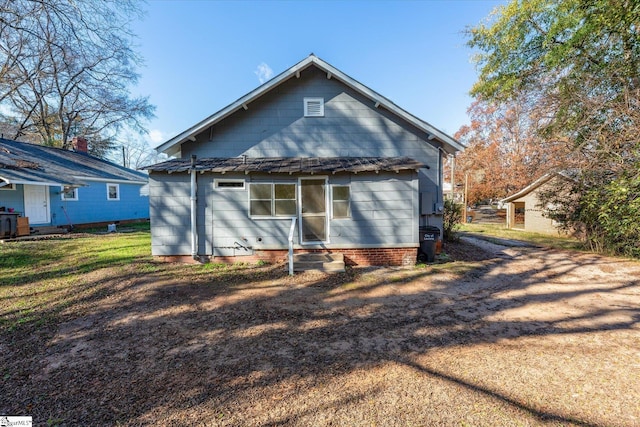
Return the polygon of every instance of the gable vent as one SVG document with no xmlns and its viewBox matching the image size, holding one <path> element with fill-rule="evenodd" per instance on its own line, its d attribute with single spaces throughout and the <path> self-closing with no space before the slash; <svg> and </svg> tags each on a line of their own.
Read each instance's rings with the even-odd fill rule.
<svg viewBox="0 0 640 427">
<path fill-rule="evenodd" d="M 304 98 L 304 117 L 324 117 L 324 98 Z"/>
</svg>

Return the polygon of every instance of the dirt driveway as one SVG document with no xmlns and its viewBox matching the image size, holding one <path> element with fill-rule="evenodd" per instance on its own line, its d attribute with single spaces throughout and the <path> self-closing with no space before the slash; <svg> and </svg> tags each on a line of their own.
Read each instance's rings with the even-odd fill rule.
<svg viewBox="0 0 640 427">
<path fill-rule="evenodd" d="M 586 254 L 533 248 L 508 248 L 475 241 L 478 246 L 452 245 L 446 249 L 460 261 L 422 268 L 353 270 L 333 277 L 311 272 L 288 278 L 282 265 L 199 274 L 187 266 L 162 264 L 142 274 L 132 265 L 124 269 L 100 269 L 84 278 L 100 285 L 98 297 L 69 306 L 64 321 L 50 331 L 15 334 L 0 344 L 0 356 L 6 373 L 0 396 L 0 413 L 32 415 L 39 425 L 89 425 L 412 426 L 448 425 L 493 426 L 531 425 L 640 426 L 640 264 Z"/>
</svg>

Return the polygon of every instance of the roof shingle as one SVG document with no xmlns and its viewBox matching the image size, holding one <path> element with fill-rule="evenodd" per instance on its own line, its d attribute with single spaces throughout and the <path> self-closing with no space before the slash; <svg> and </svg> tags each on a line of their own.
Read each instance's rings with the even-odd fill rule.
<svg viewBox="0 0 640 427">
<path fill-rule="evenodd" d="M 104 160 L 82 153 L 44 146 L 4 139 L 0 139 L 0 180 L 10 183 L 27 184 L 65 185 L 75 186 L 86 185 L 86 181 L 94 180 L 115 181 L 127 181 L 139 183 L 147 181 L 147 177 L 144 173 L 132 170 Z"/>
</svg>

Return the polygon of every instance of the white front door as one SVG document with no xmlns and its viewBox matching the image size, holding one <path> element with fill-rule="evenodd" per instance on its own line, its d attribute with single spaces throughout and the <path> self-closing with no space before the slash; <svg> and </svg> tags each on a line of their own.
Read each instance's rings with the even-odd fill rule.
<svg viewBox="0 0 640 427">
<path fill-rule="evenodd" d="M 24 207 L 25 209 L 24 216 L 29 217 L 29 224 L 44 224 L 50 222 L 49 201 L 48 186 L 30 185 L 24 184 Z"/>
</svg>

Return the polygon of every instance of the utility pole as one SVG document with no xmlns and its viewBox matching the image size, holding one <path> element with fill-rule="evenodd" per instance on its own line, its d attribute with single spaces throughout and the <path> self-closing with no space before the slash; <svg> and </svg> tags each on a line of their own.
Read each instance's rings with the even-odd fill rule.
<svg viewBox="0 0 640 427">
<path fill-rule="evenodd" d="M 451 199 L 455 204 L 455 188 L 456 190 L 455 181 L 455 154 L 450 155 L 451 163 Z"/>
<path fill-rule="evenodd" d="M 464 196 L 464 221 L 467 222 L 468 210 L 468 172 L 465 172 Z"/>
</svg>

